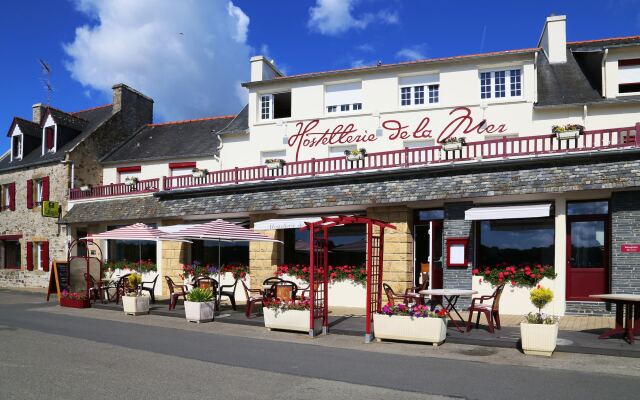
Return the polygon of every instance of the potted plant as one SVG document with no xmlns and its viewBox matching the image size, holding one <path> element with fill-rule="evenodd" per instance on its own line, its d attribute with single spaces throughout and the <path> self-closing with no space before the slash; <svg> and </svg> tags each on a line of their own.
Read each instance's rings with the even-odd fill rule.
<svg viewBox="0 0 640 400">
<path fill-rule="evenodd" d="M 90 308 L 90 301 L 85 293 L 81 293 L 69 292 L 66 290 L 61 293 L 60 306 L 64 307 L 79 308 Z"/>
<path fill-rule="evenodd" d="M 184 301 L 185 314 L 187 321 L 199 323 L 203 321 L 213 321 L 214 319 L 215 304 L 213 292 L 211 289 L 195 288 L 188 292 L 185 302 Z"/>
<path fill-rule="evenodd" d="M 81 186 L 80 187 L 80 191 L 85 192 L 86 192 L 90 191 L 92 187 L 90 186 L 92 185 L 83 185 Z"/>
<path fill-rule="evenodd" d="M 146 295 L 143 295 L 140 287 L 142 280 L 142 276 L 138 273 L 131 273 L 128 277 L 128 282 L 133 291 L 125 294 L 122 298 L 123 304 L 123 309 L 125 314 L 132 315 L 149 314 L 149 303 L 150 297 Z"/>
<path fill-rule="evenodd" d="M 552 131 L 556 136 L 557 140 L 564 140 L 577 139 L 577 138 L 583 130 L 585 128 L 581 125 L 577 124 L 568 124 L 563 126 L 556 125 L 552 126 Z"/>
<path fill-rule="evenodd" d="M 271 170 L 282 169 L 285 163 L 285 159 L 270 158 L 265 160 L 265 164 L 267 168 L 267 169 Z"/>
<path fill-rule="evenodd" d="M 206 175 L 208 174 L 208 170 L 206 169 L 193 168 L 192 171 L 192 176 L 195 178 L 202 178 Z"/>
<path fill-rule="evenodd" d="M 269 330 L 274 329 L 279 329 L 306 332 L 309 332 L 310 304 L 309 299 L 299 300 L 292 299 L 287 301 L 276 298 L 275 299 L 265 300 L 263 309 L 264 321 L 265 325 Z M 313 329 L 319 331 L 319 325 Z"/>
<path fill-rule="evenodd" d="M 461 137 L 450 137 L 442 141 L 442 148 L 446 151 L 452 151 L 459 150 L 463 147 L 462 146 L 466 144 L 465 138 Z"/>
<path fill-rule="evenodd" d="M 363 160 L 366 155 L 367 155 L 366 150 L 367 149 L 362 148 L 361 149 L 349 150 L 345 150 L 344 154 L 345 154 L 347 160 L 350 161 L 356 161 Z"/>
<path fill-rule="evenodd" d="M 133 186 L 137 184 L 138 182 L 138 178 L 136 177 L 132 177 L 130 176 L 125 178 L 125 185 L 129 186 Z"/>
<path fill-rule="evenodd" d="M 539 286 L 530 292 L 531 303 L 538 309 L 538 313 L 530 313 L 526 316 L 524 321 L 520 324 L 522 348 L 525 354 L 536 355 L 551 356 L 556 347 L 558 331 L 558 320 L 556 316 L 542 314 L 542 310 L 553 298 L 553 293 L 550 289 Z"/>
<path fill-rule="evenodd" d="M 374 326 L 374 333 L 377 340 L 386 339 L 410 341 L 432 343 L 434 347 L 442 344 L 446 338 L 446 314 L 445 310 L 439 307 L 431 310 L 429 306 L 421 305 L 408 306 L 404 304 L 391 305 L 387 304 L 382 308 L 381 312 L 373 314 Z"/>
</svg>

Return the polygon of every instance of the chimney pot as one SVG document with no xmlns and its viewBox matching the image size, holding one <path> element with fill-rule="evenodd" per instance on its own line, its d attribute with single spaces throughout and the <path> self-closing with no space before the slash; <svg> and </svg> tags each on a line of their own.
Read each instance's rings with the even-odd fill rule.
<svg viewBox="0 0 640 400">
<path fill-rule="evenodd" d="M 32 122 L 34 122 L 40 124 L 43 117 L 44 116 L 46 107 L 41 103 L 37 103 L 32 106 Z"/>
</svg>

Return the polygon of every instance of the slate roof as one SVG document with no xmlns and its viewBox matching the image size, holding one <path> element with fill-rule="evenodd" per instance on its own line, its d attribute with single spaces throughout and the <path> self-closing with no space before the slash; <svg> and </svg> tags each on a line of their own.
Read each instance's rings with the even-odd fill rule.
<svg viewBox="0 0 640 400">
<path fill-rule="evenodd" d="M 628 36 L 630 37 L 610 38 L 600 39 L 594 40 L 580 41 L 568 42 L 567 47 L 575 51 L 591 51 L 604 49 L 606 47 L 619 47 L 631 45 L 636 45 L 640 43 L 640 36 Z"/>
<path fill-rule="evenodd" d="M 88 123 L 88 121 L 76 115 L 71 114 L 52 108 L 48 108 L 46 112 L 44 117 L 46 118 L 47 115 L 51 115 L 55 123 L 59 125 L 71 128 L 78 131 L 82 131 Z M 43 118 L 43 122 L 47 119 Z"/>
<path fill-rule="evenodd" d="M 121 220 L 125 221 L 128 220 L 140 222 L 150 219 L 154 219 L 173 216 L 170 210 L 166 209 L 158 199 L 150 196 L 137 198 L 81 203 L 75 205 L 63 218 L 64 223 L 75 223 L 88 221 L 101 222 Z"/>
<path fill-rule="evenodd" d="M 11 136 L 15 125 L 17 125 L 22 133 L 28 136 L 34 137 L 40 139 L 42 138 L 42 131 L 40 125 L 31 121 L 17 117 L 15 117 L 11 126 L 10 130 L 8 131 L 7 136 Z"/>
<path fill-rule="evenodd" d="M 29 154 L 25 154 L 21 160 L 15 160 L 11 162 L 9 157 L 0 160 L 0 172 L 57 162 L 63 160 L 66 152 L 70 150 L 96 130 L 100 126 L 112 117 L 112 105 L 98 107 L 73 113 L 65 113 L 59 110 L 52 109 L 63 122 L 71 124 L 79 124 L 81 120 L 85 122 L 79 134 L 66 143 L 54 153 L 46 153 L 42 156 L 42 147 L 41 143 L 33 150 Z M 20 130 L 24 125 L 30 131 L 29 135 L 34 135 L 38 138 L 41 138 L 42 133 L 40 125 L 20 118 L 16 118 L 20 124 Z"/>
<path fill-rule="evenodd" d="M 231 122 L 224 128 L 219 132 L 218 131 L 219 135 L 232 134 L 244 134 L 249 132 L 249 128 L 248 119 L 249 119 L 248 112 L 248 105 L 246 105 L 237 116 L 235 116 Z"/>
<path fill-rule="evenodd" d="M 101 159 L 102 163 L 106 164 L 123 162 L 178 158 L 193 158 L 218 155 L 218 149 L 220 144 L 219 137 L 216 133 L 227 126 L 234 116 L 215 117 L 155 124 L 148 124 L 140 128 L 135 135 Z"/>
</svg>

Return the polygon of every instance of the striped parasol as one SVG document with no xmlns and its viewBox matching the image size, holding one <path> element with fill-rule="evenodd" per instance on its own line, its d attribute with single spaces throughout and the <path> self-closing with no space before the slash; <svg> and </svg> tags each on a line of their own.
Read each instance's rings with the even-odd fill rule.
<svg viewBox="0 0 640 400">
<path fill-rule="evenodd" d="M 163 240 L 174 241 L 180 241 L 189 242 L 185 240 L 179 235 L 165 232 L 142 223 L 137 223 L 135 224 L 111 230 L 101 233 L 92 235 L 81 239 L 100 239 L 123 240 L 155 241 Z"/>
<path fill-rule="evenodd" d="M 217 219 L 206 223 L 188 226 L 183 229 L 173 232 L 174 236 L 185 238 L 203 240 L 238 241 L 246 241 L 281 242 L 264 235 L 251 230 L 221 219 Z"/>
</svg>

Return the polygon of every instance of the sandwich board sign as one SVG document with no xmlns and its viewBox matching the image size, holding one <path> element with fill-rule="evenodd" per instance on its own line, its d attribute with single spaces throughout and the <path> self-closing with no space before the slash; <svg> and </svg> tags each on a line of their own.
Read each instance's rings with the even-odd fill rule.
<svg viewBox="0 0 640 400">
<path fill-rule="evenodd" d="M 66 290 L 68 291 L 70 287 L 70 264 L 67 262 L 57 262 L 54 258 L 52 265 L 47 293 L 47 300 L 48 302 L 51 294 L 57 294 L 58 302 L 60 301 L 61 293 Z"/>
</svg>

